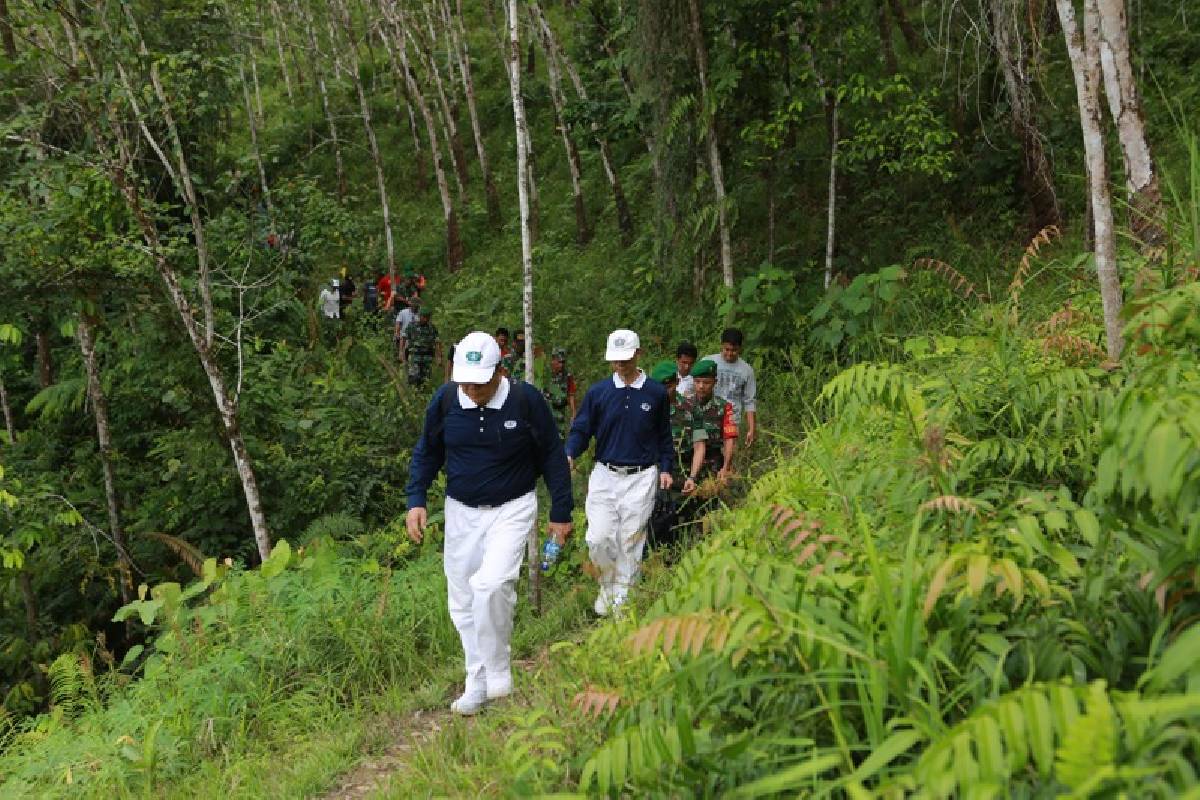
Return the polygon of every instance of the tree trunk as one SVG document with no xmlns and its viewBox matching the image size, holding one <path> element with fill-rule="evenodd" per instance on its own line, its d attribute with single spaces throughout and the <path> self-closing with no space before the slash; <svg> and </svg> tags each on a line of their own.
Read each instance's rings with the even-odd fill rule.
<svg viewBox="0 0 1200 800">
<path fill-rule="evenodd" d="M 1115 234 L 1101 120 L 1100 97 L 1101 81 L 1099 16 L 1096 12 L 1094 0 L 1085 0 L 1082 32 L 1077 22 L 1072 0 L 1055 0 L 1073 72 L 1084 142 L 1092 215 L 1095 233 L 1095 258 L 1103 309 L 1108 355 L 1114 361 L 1120 358 L 1122 347 L 1120 316 L 1122 304 L 1122 289 L 1116 259 Z"/>
<path fill-rule="evenodd" d="M 30 642 L 36 641 L 39 617 L 39 612 L 37 598 L 33 588 L 31 575 L 27 568 L 22 568 L 17 575 L 17 581 L 22 597 L 25 610 L 27 633 Z"/>
<path fill-rule="evenodd" d="M 236 400 L 229 396 L 211 342 L 211 305 L 204 316 L 205 330 L 199 323 L 179 279 L 162 246 L 156 225 L 145 210 L 140 193 L 133 152 L 122 126 L 116 123 L 121 117 L 110 103 L 107 118 L 119 150 L 119 157 L 114 163 L 110 158 L 107 168 L 140 230 L 179 317 L 208 378 L 241 481 L 259 555 L 264 559 L 270 554 L 271 543 L 256 477 L 240 431 Z M 168 102 L 152 65 L 151 76 L 181 166 L 186 165 Z M 172 171 L 171 164 L 135 105 L 136 121 L 168 172 Z M 202 298 L 211 303 L 208 273 L 206 269 L 198 278 Z M 103 141 L 95 117 L 88 117 L 86 123 L 98 143 Z M 145 56 L 145 44 L 127 6 L 126 14 L 139 39 L 139 51 Z M 89 52 L 90 67 L 98 76 L 98 70 Z"/>
<path fill-rule="evenodd" d="M 899 69 L 897 59 L 893 45 L 891 25 L 884 0 L 876 0 L 876 18 L 881 47 L 881 51 L 886 71 L 890 75 L 895 75 Z"/>
<path fill-rule="evenodd" d="M 215 325 L 206 239 L 197 196 L 174 117 L 155 62 L 150 63 L 150 80 L 161 108 L 170 138 L 177 168 L 178 188 L 187 205 L 195 242 L 198 268 L 198 284 L 204 322 L 204 341 L 206 349 L 210 349 L 213 344 Z M 125 15 L 137 37 L 139 54 L 144 58 L 149 58 L 148 50 L 132 10 L 128 4 L 123 4 Z M 142 125 L 144 133 L 148 129 Z M 156 148 L 161 157 L 162 151 Z"/>
<path fill-rule="evenodd" d="M 446 6 L 447 22 L 455 48 L 461 77 L 467 102 L 477 154 L 484 182 L 487 211 L 489 221 L 495 228 L 503 224 L 498 190 L 487 155 L 477 109 L 468 40 L 463 22 L 463 13 L 462 0 L 457 0 L 457 17 L 450 14 L 448 5 Z"/>
<path fill-rule="evenodd" d="M 529 213 L 529 198 L 527 184 L 528 173 L 526 144 L 529 140 L 527 121 L 521 92 L 519 22 L 516 0 L 508 0 L 508 22 L 510 41 L 508 68 L 515 126 L 518 164 L 517 169 L 518 196 L 521 222 L 521 233 L 523 280 L 523 307 L 526 351 L 525 356 L 525 381 L 533 383 L 533 284 L 532 241 Z M 527 565 L 534 609 L 540 611 L 540 574 L 537 563 L 538 528 L 534 524 L 530 529 L 527 541 Z"/>
<path fill-rule="evenodd" d="M 8 437 L 9 444 L 15 444 L 17 440 L 14 419 L 6 388 L 1 376 L 0 379 L 0 408 L 3 412 L 5 425 Z"/>
<path fill-rule="evenodd" d="M 569 168 L 575 212 L 577 235 L 576 240 L 578 245 L 584 246 L 592 239 L 592 232 L 587 219 L 586 206 L 582 185 L 580 156 L 565 115 L 565 100 L 562 89 L 561 76 L 557 56 L 542 30 L 541 39 L 545 53 L 549 79 L 549 85 L 556 125 L 560 133 Z M 534 8 L 530 6 L 530 15 L 534 17 L 533 24 L 535 31 L 540 29 Z"/>
<path fill-rule="evenodd" d="M 394 34 L 393 46 L 399 55 L 402 75 L 408 87 L 409 95 L 415 103 L 424 121 L 432 155 L 432 162 L 442 204 L 446 231 L 447 263 L 449 271 L 454 272 L 461 268 L 465 259 L 458 222 L 443 162 L 434 118 L 411 68 L 407 55 L 406 37 L 402 29 L 395 0 L 381 0 L 384 13 L 388 15 Z"/>
<path fill-rule="evenodd" d="M 291 77 L 288 69 L 283 42 L 284 26 L 277 0 L 269 0 L 269 6 L 273 24 L 273 32 L 280 69 L 285 85 L 286 93 L 290 101 L 294 101 L 294 95 Z"/>
<path fill-rule="evenodd" d="M 369 104 L 360 75 L 360 63 L 357 40 L 347 6 L 339 0 L 332 11 L 339 14 L 349 46 L 347 50 L 351 58 L 350 72 L 359 102 L 361 114 L 375 171 L 383 221 L 389 279 L 395 284 L 396 262 L 393 234 L 390 222 L 390 207 L 383 161 L 371 117 Z M 331 46 L 337 47 L 337 43 L 331 40 Z"/>
<path fill-rule="evenodd" d="M 622 245 L 628 247 L 633 242 L 633 225 L 632 216 L 619 175 L 614 167 L 608 141 L 602 134 L 598 124 L 593 121 L 591 129 L 599 146 L 602 165 L 613 195 Z M 553 49 L 576 91 L 577 95 L 585 104 L 589 102 L 588 94 L 577 69 L 559 43 L 538 3 L 534 0 L 533 7 L 548 43 Z"/>
<path fill-rule="evenodd" d="M 991 0 L 991 13 L 994 43 L 1010 106 L 1012 127 L 1022 151 L 1021 182 L 1030 204 L 1033 218 L 1033 231 L 1039 231 L 1050 225 L 1061 225 L 1062 219 L 1051 167 L 1044 145 L 1044 139 L 1037 125 L 1034 109 L 1032 86 L 1033 77 L 1026 49 L 1020 35 L 1023 3 L 1013 0 Z"/>
<path fill-rule="evenodd" d="M 465 151 L 459 132 L 455 110 L 450 103 L 433 50 L 436 45 L 436 33 L 431 13 L 427 4 L 424 8 L 427 30 L 429 37 L 428 47 L 423 53 L 428 72 L 432 76 L 445 122 L 453 165 L 457 179 L 464 192 L 460 199 L 463 204 L 467 202 L 465 191 L 470 182 Z"/>
<path fill-rule="evenodd" d="M 99 364 L 96 354 L 92 322 L 86 313 L 82 313 L 78 320 L 77 334 L 87 379 L 87 392 L 96 429 L 99 453 L 104 483 L 110 531 L 117 553 L 120 574 L 119 591 L 123 605 L 130 602 L 130 588 L 132 584 L 132 570 L 125 539 L 116 487 L 113 462 L 113 450 L 109 422 L 107 398 L 101 381 Z"/>
<path fill-rule="evenodd" d="M 5 55 L 9 61 L 15 61 L 17 57 L 17 52 L 11 22 L 11 17 L 6 0 L 0 0 L 0 41 L 2 41 Z"/>
<path fill-rule="evenodd" d="M 324 71 L 320 63 L 321 56 L 318 46 L 317 39 L 310 15 L 300 2 L 296 2 L 295 7 L 303 21 L 309 46 L 312 70 L 317 84 L 324 114 L 326 119 L 334 155 L 338 198 L 344 199 L 347 189 L 346 179 L 337 125 L 332 110 Z"/>
<path fill-rule="evenodd" d="M 893 19 L 901 31 L 905 40 L 907 49 L 911 52 L 918 52 L 921 48 L 921 40 L 916 30 L 909 19 L 903 5 L 903 0 L 888 0 L 889 7 Z"/>
<path fill-rule="evenodd" d="M 39 385 L 43 389 L 51 386 L 54 382 L 52 355 L 49 336 L 49 331 L 39 328 L 35 334 L 36 350 L 36 355 L 38 367 Z"/>
<path fill-rule="evenodd" d="M 1100 41 L 1099 45 L 1104 87 L 1109 109 L 1117 131 L 1123 158 L 1130 206 L 1131 228 L 1134 234 L 1145 246 L 1159 246 L 1165 242 L 1164 220 L 1165 216 L 1157 171 L 1146 136 L 1141 99 L 1132 65 L 1124 0 L 1096 0 L 1094 12 L 1099 16 Z"/>
<path fill-rule="evenodd" d="M 257 60 L 252 43 L 246 49 L 251 67 L 251 72 L 254 90 L 254 95 L 257 113 L 256 120 L 259 126 L 265 123 L 265 114 L 257 68 Z"/>
<path fill-rule="evenodd" d="M 423 193 L 427 187 L 426 163 L 412 101 L 408 93 L 407 83 L 402 76 L 402 70 L 389 37 L 385 34 L 381 34 L 381 41 L 387 54 L 393 70 L 393 76 L 396 83 L 396 93 L 397 113 L 398 117 L 407 116 L 411 137 L 412 135 L 416 175 L 416 185 L 418 192 Z M 400 105 L 403 98 L 403 109 Z"/>
<path fill-rule="evenodd" d="M 245 70 L 239 61 L 238 68 L 239 76 L 242 86 L 244 103 L 250 136 L 252 152 L 257 166 L 261 191 L 268 218 L 273 229 L 275 218 L 269 183 L 266 176 L 265 167 L 258 141 L 258 124 L 251 103 L 250 93 L 246 83 Z"/>
<path fill-rule="evenodd" d="M 702 113 L 706 119 L 706 136 L 710 170 L 717 209 L 723 284 L 730 289 L 734 286 L 734 275 L 730 232 L 727 216 L 727 202 L 715 120 L 715 101 L 710 95 L 707 76 L 708 68 L 706 47 L 704 43 L 700 12 L 697 0 L 689 0 L 690 24 L 697 65 L 697 75 L 701 90 Z"/>
<path fill-rule="evenodd" d="M 824 286 L 827 290 L 832 283 L 836 235 L 837 170 L 839 147 L 839 104 L 836 93 L 828 93 L 826 97 L 833 96 L 828 102 L 829 108 L 829 147 L 830 153 L 829 164 L 827 204 L 827 231 L 825 251 Z"/>
</svg>

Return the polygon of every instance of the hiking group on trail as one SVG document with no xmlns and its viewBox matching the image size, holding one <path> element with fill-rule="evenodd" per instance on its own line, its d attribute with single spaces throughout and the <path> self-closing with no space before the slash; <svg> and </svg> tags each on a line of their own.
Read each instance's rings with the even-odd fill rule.
<svg viewBox="0 0 1200 800">
<path fill-rule="evenodd" d="M 649 535 L 657 546 L 668 542 L 681 525 L 703 514 L 730 477 L 742 419 L 746 424 L 745 444 L 753 443 L 756 421 L 754 370 L 741 357 L 742 333 L 733 327 L 723 331 L 721 353 L 697 361 L 695 346 L 681 343 L 674 359 L 657 363 L 649 375 L 638 366 L 644 353 L 638 333 L 622 328 L 609 334 L 604 355 L 612 374 L 590 386 L 578 406 L 565 349 L 552 350 L 549 375 L 540 388 L 523 381 L 525 342 L 501 327 L 494 336 L 475 330 L 450 349 L 450 380 L 433 392 L 413 454 L 406 489 L 408 535 L 419 544 L 428 521 L 428 491 L 440 470 L 446 472 L 444 568 L 447 579 L 449 613 L 462 641 L 466 671 L 465 691 L 450 707 L 466 716 L 513 692 L 510 644 L 516 600 L 516 584 L 538 513 L 537 478 L 542 475 L 550 496 L 548 535 L 560 547 L 572 531 L 573 500 L 571 473 L 595 440 L 594 464 L 587 480 L 585 541 L 600 584 L 592 609 L 601 616 L 619 613 L 637 579 Z M 422 322 L 428 323 L 428 313 L 421 309 L 417 321 L 397 319 L 398 338 L 409 362 L 420 353 L 422 383 L 441 348 L 435 331 L 415 349 Z"/>
</svg>

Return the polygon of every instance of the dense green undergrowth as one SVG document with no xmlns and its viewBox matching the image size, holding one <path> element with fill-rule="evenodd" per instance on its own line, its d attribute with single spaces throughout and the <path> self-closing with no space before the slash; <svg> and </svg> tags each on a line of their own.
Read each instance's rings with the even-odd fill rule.
<svg viewBox="0 0 1200 800">
<path fill-rule="evenodd" d="M 1174 798 L 1195 784 L 1200 696 L 1193 690 L 1200 644 L 1194 571 L 1200 548 L 1196 333 L 1200 318 L 1200 290 L 1189 284 L 1141 303 L 1127 330 L 1136 353 L 1120 371 L 1098 366 L 1095 357 L 1063 349 L 1064 336 L 1086 324 L 1083 312 L 1033 332 L 1013 325 L 1010 312 L 972 335 L 909 337 L 896 363 L 859 363 L 827 382 L 819 401 L 830 417 L 811 429 L 801 448 L 756 484 L 743 507 L 714 517 L 711 529 L 628 618 L 555 646 L 525 704 L 453 726 L 415 753 L 387 790 L 390 797 L 431 794 L 520 796 L 561 791 L 629 796 L 804 795 L 989 797 L 1133 794 Z"/>
</svg>

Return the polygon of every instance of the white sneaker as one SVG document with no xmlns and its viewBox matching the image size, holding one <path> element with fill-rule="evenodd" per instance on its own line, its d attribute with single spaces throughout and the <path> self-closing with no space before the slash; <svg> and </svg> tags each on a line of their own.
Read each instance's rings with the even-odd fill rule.
<svg viewBox="0 0 1200 800">
<path fill-rule="evenodd" d="M 594 612 L 599 616 L 607 616 L 609 612 L 609 606 L 602 590 L 598 595 L 593 605 Z"/>
<path fill-rule="evenodd" d="M 507 697 L 513 693 L 513 684 L 511 675 L 504 679 L 496 679 L 488 678 L 487 685 L 486 698 L 489 702 Z"/>
<path fill-rule="evenodd" d="M 487 693 L 482 690 L 467 690 L 460 697 L 451 704 L 451 709 L 454 713 L 465 716 L 473 715 L 479 712 L 489 699 Z"/>
</svg>

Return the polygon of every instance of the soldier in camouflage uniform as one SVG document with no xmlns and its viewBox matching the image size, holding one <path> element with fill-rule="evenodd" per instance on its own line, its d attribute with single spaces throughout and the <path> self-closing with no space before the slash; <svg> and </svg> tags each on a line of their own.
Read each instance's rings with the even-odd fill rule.
<svg viewBox="0 0 1200 800">
<path fill-rule="evenodd" d="M 410 385 L 421 385 L 428 379 L 433 363 L 441 360 L 441 345 L 436 327 L 431 323 L 431 311 L 423 306 L 419 311 L 418 320 L 409 326 L 401 342 L 401 352 L 406 354 L 407 372 Z"/>
<path fill-rule="evenodd" d="M 717 478 L 722 484 L 730 477 L 734 445 L 738 437 L 738 428 L 732 404 L 714 394 L 717 377 L 717 364 L 713 361 L 705 359 L 695 364 L 692 370 L 694 385 L 693 411 L 696 424 L 703 433 L 703 438 L 707 445 L 701 471 L 693 474 L 696 479 Z"/>
<path fill-rule="evenodd" d="M 697 425 L 691 401 L 676 391 L 678 380 L 675 361 L 667 360 L 655 364 L 649 376 L 666 386 L 671 409 L 670 423 L 679 474 L 687 476 L 681 487 L 658 492 L 648 528 L 650 545 L 654 547 L 663 547 L 672 543 L 678 538 L 678 529 L 685 520 L 680 513 L 688 504 L 688 499 L 696 489 L 694 475 L 704 461 L 705 445 L 703 430 Z"/>
<path fill-rule="evenodd" d="M 542 391 L 552 410 L 558 427 L 565 437 L 565 433 L 574 418 L 576 410 L 576 386 L 574 377 L 566 368 L 566 349 L 557 348 L 552 352 L 549 375 L 544 377 Z"/>
</svg>

